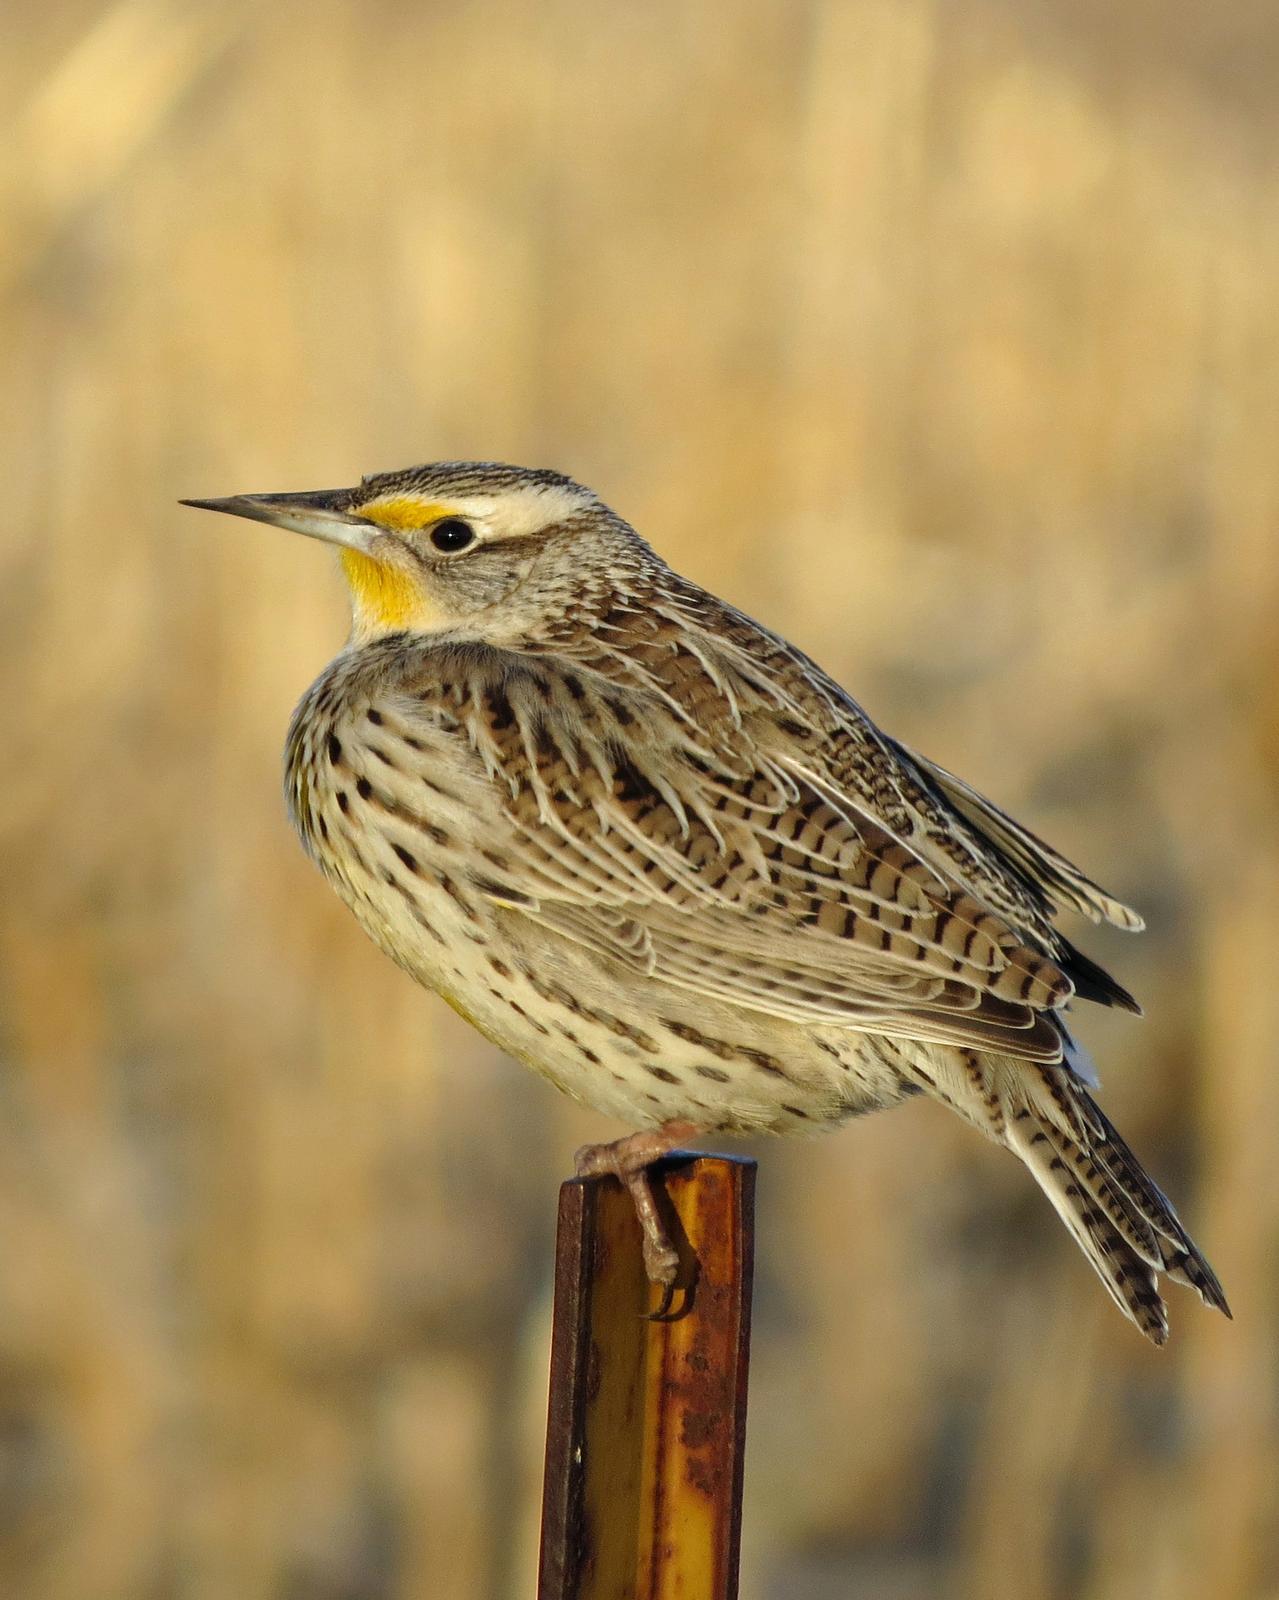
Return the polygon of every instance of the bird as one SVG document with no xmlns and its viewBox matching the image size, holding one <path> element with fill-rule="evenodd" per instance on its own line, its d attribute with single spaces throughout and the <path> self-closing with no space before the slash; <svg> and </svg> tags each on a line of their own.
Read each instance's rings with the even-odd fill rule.
<svg viewBox="0 0 1279 1600">
<path fill-rule="evenodd" d="M 1136 932 L 1143 919 L 962 779 L 880 730 L 856 701 L 795 645 L 676 571 L 597 494 L 560 472 L 487 462 L 442 462 L 368 476 L 349 489 L 186 500 L 183 504 L 268 523 L 336 546 L 353 606 L 349 642 L 300 699 L 287 733 L 284 768 L 288 812 L 306 851 L 381 950 L 498 1045 L 568 1095 L 634 1131 L 576 1153 L 578 1173 L 616 1175 L 635 1201 L 646 1271 L 667 1305 L 681 1268 L 653 1191 L 652 1166 L 691 1139 L 817 1132 L 918 1095 L 932 1096 L 1024 1162 L 1122 1312 L 1156 1345 L 1169 1335 L 1160 1276 L 1195 1288 L 1204 1303 L 1231 1315 L 1221 1285 L 1170 1204 L 1095 1100 L 1096 1078 L 1066 1015 L 1075 999 L 1140 1012 L 1133 997 L 1059 930 L 1061 911 Z"/>
</svg>

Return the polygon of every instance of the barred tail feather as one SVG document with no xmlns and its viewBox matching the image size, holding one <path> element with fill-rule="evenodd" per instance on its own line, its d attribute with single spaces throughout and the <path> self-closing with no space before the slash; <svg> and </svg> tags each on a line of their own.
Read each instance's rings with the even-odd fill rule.
<svg viewBox="0 0 1279 1600">
<path fill-rule="evenodd" d="M 1162 1268 L 1173 1280 L 1194 1288 L 1206 1304 L 1216 1308 L 1229 1318 L 1232 1314 L 1219 1280 L 1184 1228 L 1167 1198 L 1146 1172 L 1126 1142 L 1090 1097 L 1084 1096 L 1088 1101 L 1089 1114 L 1099 1134 L 1092 1144 L 1114 1183 L 1119 1186 L 1127 1199 L 1156 1229 L 1161 1251 Z"/>
<path fill-rule="evenodd" d="M 1181 1224 L 1174 1209 L 1069 1066 L 1040 1065 L 974 1050 L 937 1047 L 919 1053 L 909 1066 L 912 1076 L 991 1138 L 1013 1150 L 1028 1167 L 1120 1309 L 1152 1341 L 1161 1345 L 1168 1337 L 1168 1321 L 1159 1289 L 1159 1274 L 1195 1288 L 1204 1302 L 1231 1316 L 1220 1282 Z"/>
<path fill-rule="evenodd" d="M 1008 1123 L 1008 1144 L 1027 1165 L 1120 1309 L 1158 1346 L 1168 1339 L 1168 1322 L 1147 1240 L 1140 1251 L 1114 1221 L 1100 1200 L 1106 1183 L 1088 1183 L 1082 1151 L 1073 1142 L 1030 1110 L 1022 1108 Z"/>
<path fill-rule="evenodd" d="M 1157 1345 L 1168 1337 L 1168 1321 L 1158 1282 L 1160 1273 L 1196 1289 L 1205 1303 L 1231 1315 L 1221 1287 L 1210 1267 L 1183 1228 L 1172 1207 L 1089 1095 L 1055 1074 L 1044 1073 L 1051 1089 L 1050 1110 L 1027 1100 L 1008 1115 L 1005 1125 L 1005 1141 L 1025 1162 L 1120 1309 Z M 1063 1126 L 1062 1101 L 1068 1098 L 1070 1128 Z"/>
</svg>

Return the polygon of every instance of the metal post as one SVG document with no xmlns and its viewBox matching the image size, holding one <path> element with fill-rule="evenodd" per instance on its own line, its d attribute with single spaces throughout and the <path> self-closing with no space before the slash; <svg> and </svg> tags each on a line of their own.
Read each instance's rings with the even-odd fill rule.
<svg viewBox="0 0 1279 1600">
<path fill-rule="evenodd" d="M 613 1178 L 573 1179 L 560 1190 L 550 1393 L 538 1600 L 735 1600 L 737 1589 L 753 1250 L 754 1161 L 677 1153 L 655 1169 L 655 1191 L 682 1259 L 681 1286 L 665 1319 L 649 1320 L 661 1297 L 644 1275 L 639 1230 L 630 1198 Z"/>
</svg>

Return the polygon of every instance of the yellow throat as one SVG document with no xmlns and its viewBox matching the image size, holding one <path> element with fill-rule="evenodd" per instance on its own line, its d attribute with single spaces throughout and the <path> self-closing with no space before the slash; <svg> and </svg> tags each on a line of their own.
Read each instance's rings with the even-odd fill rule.
<svg viewBox="0 0 1279 1600">
<path fill-rule="evenodd" d="M 408 572 L 353 549 L 343 549 L 339 557 L 352 594 L 355 632 L 361 634 L 395 631 L 430 624 L 431 609 L 420 589 Z"/>
<path fill-rule="evenodd" d="M 439 619 L 426 596 L 410 574 L 398 566 L 382 562 L 362 552 L 347 548 L 341 551 L 341 562 L 352 593 L 356 634 L 362 636 L 428 626 Z M 406 498 L 386 498 L 360 508 L 360 515 L 391 531 L 414 530 L 450 514 L 447 506 Z"/>
</svg>

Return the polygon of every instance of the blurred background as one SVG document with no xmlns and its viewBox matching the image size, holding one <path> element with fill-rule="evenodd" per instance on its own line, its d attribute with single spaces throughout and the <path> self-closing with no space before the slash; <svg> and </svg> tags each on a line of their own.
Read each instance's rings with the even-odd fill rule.
<svg viewBox="0 0 1279 1600">
<path fill-rule="evenodd" d="M 1173 1288 L 1173 1345 L 1155 1353 L 1119 1317 L 1026 1173 L 940 1108 L 915 1103 L 821 1142 L 764 1147 L 742 1600 L 970 1598 L 1252 1600 L 1279 1595 L 1279 1061 L 1279 828 L 1279 169 L 1278 14 L 1266 0 L 970 0 L 456 3 L 53 0 L 10 18 L 0 66 L 0 278 L 4 783 L 0 784 L 0 1594 L 36 1600 L 510 1600 L 533 1593 L 555 1192 L 577 1142 L 619 1133 L 509 1064 L 371 947 L 290 838 L 279 793 L 279 754 L 290 707 L 345 637 L 345 595 L 325 550 L 261 527 L 179 510 L 177 496 L 332 486 L 426 459 L 479 456 L 563 468 L 597 488 L 680 567 L 790 635 L 845 681 L 881 722 L 1010 806 L 1148 916 L 1144 939 L 1089 931 L 1086 945 L 1147 1003 L 1148 1018 L 1081 1017 L 1114 1117 L 1176 1199 L 1232 1295 L 1233 1326 Z"/>
</svg>

